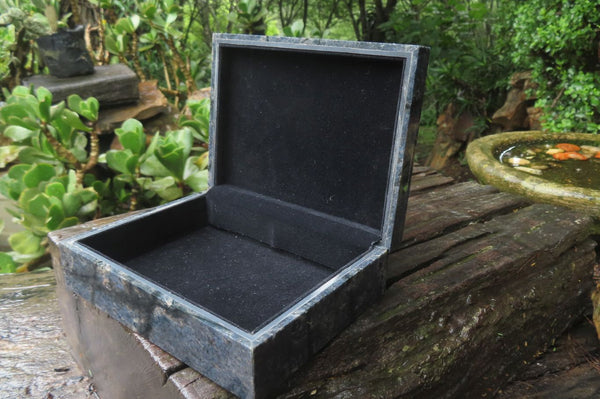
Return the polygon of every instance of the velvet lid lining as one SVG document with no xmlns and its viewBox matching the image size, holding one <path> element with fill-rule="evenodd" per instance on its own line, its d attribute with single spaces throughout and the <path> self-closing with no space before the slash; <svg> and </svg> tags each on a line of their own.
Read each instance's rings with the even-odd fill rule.
<svg viewBox="0 0 600 399">
<path fill-rule="evenodd" d="M 236 47 L 222 44 L 219 49 L 218 78 L 216 93 L 215 141 L 214 186 L 225 184 L 355 222 L 378 230 L 382 229 L 391 158 L 406 59 L 370 55 L 323 52 L 303 52 L 296 49 L 269 48 L 248 46 Z"/>
</svg>

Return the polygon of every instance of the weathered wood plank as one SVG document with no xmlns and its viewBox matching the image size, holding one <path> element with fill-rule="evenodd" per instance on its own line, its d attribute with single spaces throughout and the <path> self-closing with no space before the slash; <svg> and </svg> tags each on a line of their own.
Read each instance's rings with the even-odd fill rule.
<svg viewBox="0 0 600 399">
<path fill-rule="evenodd" d="M 235 396 L 221 388 L 208 379 L 191 368 L 186 368 L 170 376 L 168 383 L 176 387 L 183 399 L 196 399 L 200 398 L 221 399 L 234 399 Z"/>
<path fill-rule="evenodd" d="M 473 221 L 489 219 L 494 216 L 512 211 L 526 205 L 527 201 L 521 197 L 506 193 L 501 193 L 496 189 L 490 186 L 483 186 L 475 182 L 464 182 L 447 187 L 433 190 L 418 196 L 410 197 L 408 203 L 402 247 L 407 247 L 433 238 L 460 228 Z"/>
<path fill-rule="evenodd" d="M 436 187 L 448 185 L 454 182 L 454 179 L 450 177 L 444 176 L 440 174 L 416 174 L 418 175 L 413 175 L 410 187 L 410 191 L 413 196 L 417 193 Z"/>
<path fill-rule="evenodd" d="M 591 272 L 595 257 L 595 242 L 582 238 L 591 222 L 565 210 L 535 206 L 504 217 L 499 223 L 506 227 L 492 235 L 473 240 L 447 257 L 396 283 L 387 291 L 384 300 L 355 323 L 293 378 L 289 391 L 283 398 L 321 398 L 404 397 L 411 398 L 478 397 L 489 388 L 498 386 L 519 371 L 524 359 L 530 359 L 563 330 L 586 309 L 591 282 Z M 543 215 L 543 220 L 534 220 Z"/>
<path fill-rule="evenodd" d="M 389 288 L 383 300 L 353 324 L 293 377 L 281 398 L 329 398 L 402 397 L 413 398 L 476 397 L 495 388 L 519 371 L 524 359 L 532 358 L 586 309 L 590 289 L 595 242 L 586 239 L 592 220 L 577 213 L 546 205 L 534 205 L 512 212 L 526 203 L 520 198 L 500 193 L 491 188 L 469 183 L 463 183 L 414 196 L 412 220 L 426 225 L 426 217 L 421 221 L 417 210 L 441 217 L 430 220 L 449 220 L 444 225 L 412 232 L 411 245 L 391 255 L 389 265 L 390 283 L 404 275 L 416 265 L 418 271 L 399 280 Z M 164 398 L 180 398 L 229 397 L 226 392 L 194 371 L 179 364 L 169 370 L 157 360 L 150 360 L 155 363 L 152 378 L 166 383 L 158 390 Z M 129 344 L 118 343 L 119 347 L 144 348 L 143 338 L 132 334 L 111 319 L 120 329 L 109 334 L 128 333 Z M 105 318 L 99 311 L 75 297 L 78 312 L 95 313 Z M 143 388 L 144 376 L 128 376 L 129 385 Z M 77 322 L 107 330 L 104 326 L 84 315 Z M 107 375 L 104 384 L 119 385 L 117 381 Z M 53 240 L 64 238 L 66 232 L 51 234 Z M 102 221 L 75 228 L 78 232 Z M 447 209 L 449 199 L 455 204 Z"/>
</svg>

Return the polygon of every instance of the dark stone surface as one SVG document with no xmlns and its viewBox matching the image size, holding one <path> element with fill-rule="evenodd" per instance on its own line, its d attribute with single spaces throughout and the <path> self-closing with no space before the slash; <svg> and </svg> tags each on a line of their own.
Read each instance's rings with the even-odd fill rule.
<svg viewBox="0 0 600 399">
<path fill-rule="evenodd" d="M 139 97 L 138 86 L 138 79 L 134 72 L 126 66 L 122 64 L 95 66 L 93 74 L 66 78 L 60 78 L 48 75 L 36 75 L 23 80 L 23 85 L 38 87 L 46 87 L 53 95 L 53 102 L 56 103 L 67 99 L 70 94 L 78 94 L 85 99 L 93 96 L 99 100 L 101 107 L 108 107 L 112 106 L 132 103 L 137 101 Z"/>
<path fill-rule="evenodd" d="M 42 60 L 49 70 L 51 75 L 61 78 L 66 78 L 75 76 L 88 75 L 94 73 L 94 65 L 85 45 L 84 36 L 84 26 L 79 26 L 74 29 L 65 29 L 53 34 L 39 37 L 37 40 L 38 47 Z"/>
</svg>

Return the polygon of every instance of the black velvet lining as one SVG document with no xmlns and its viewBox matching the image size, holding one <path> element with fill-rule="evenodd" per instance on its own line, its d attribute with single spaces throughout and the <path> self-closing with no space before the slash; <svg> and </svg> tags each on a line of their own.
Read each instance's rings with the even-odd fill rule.
<svg viewBox="0 0 600 399">
<path fill-rule="evenodd" d="M 197 304 L 247 331 L 254 331 L 267 323 L 343 267 L 365 252 L 380 238 L 375 230 L 333 217 L 229 186 L 212 187 L 207 195 L 140 218 L 82 239 L 81 243 L 186 299 Z"/>
<path fill-rule="evenodd" d="M 228 47 L 221 46 L 218 91 L 216 185 L 228 184 L 378 229 L 382 228 L 389 168 L 405 59 L 378 58 L 374 56 L 325 53 L 304 53 L 297 50 Z"/>
<path fill-rule="evenodd" d="M 380 239 L 378 231 L 345 220 L 270 198 L 231 186 L 223 185 L 214 187 L 207 193 L 209 223 L 216 227 L 230 231 L 234 231 L 267 244 L 321 264 L 335 271 L 351 261 Z"/>
<path fill-rule="evenodd" d="M 245 330 L 253 331 L 259 328 L 295 302 L 310 290 L 331 275 L 331 270 L 307 260 L 273 248 L 248 238 L 207 226 L 180 237 L 129 260 L 127 266 L 151 280 L 160 282 L 170 290 L 199 305 Z"/>
</svg>

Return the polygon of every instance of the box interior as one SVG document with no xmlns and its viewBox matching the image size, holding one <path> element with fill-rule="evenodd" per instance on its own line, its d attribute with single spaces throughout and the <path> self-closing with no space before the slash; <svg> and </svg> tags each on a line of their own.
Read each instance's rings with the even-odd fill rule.
<svg viewBox="0 0 600 399">
<path fill-rule="evenodd" d="M 390 165 L 405 59 L 346 53 L 312 52 L 275 48 L 219 46 L 218 76 L 213 103 L 213 187 L 205 194 L 81 239 L 82 244 L 249 332 L 256 331 L 368 250 L 381 239 Z"/>
<path fill-rule="evenodd" d="M 144 216 L 81 239 L 80 243 L 174 293 L 249 332 L 259 329 L 368 249 L 379 237 L 376 231 L 323 214 L 280 203 L 264 197 L 256 198 L 254 193 L 240 193 L 239 198 L 232 194 L 232 188 L 224 186 L 211 189 L 207 194 L 156 213 Z M 240 223 L 234 231 L 230 230 L 237 219 Z M 252 202 L 246 197 L 254 197 Z"/>
</svg>

